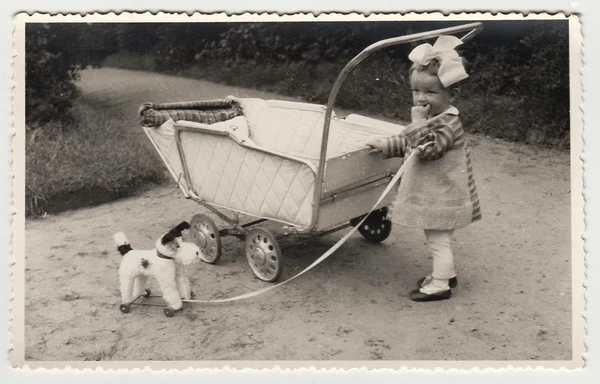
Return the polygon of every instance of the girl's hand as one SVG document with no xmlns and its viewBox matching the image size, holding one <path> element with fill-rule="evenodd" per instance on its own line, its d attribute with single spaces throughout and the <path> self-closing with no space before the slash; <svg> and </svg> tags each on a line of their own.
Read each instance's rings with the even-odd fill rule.
<svg viewBox="0 0 600 384">
<path fill-rule="evenodd" d="M 385 159 L 392 157 L 402 157 L 405 155 L 408 145 L 408 140 L 406 136 L 402 133 L 382 139 L 373 139 L 369 140 L 364 144 L 374 149 L 372 149 L 369 153 L 370 154 L 381 152 Z"/>
<path fill-rule="evenodd" d="M 430 141 L 423 144 L 417 146 L 416 149 L 421 154 L 426 151 L 429 147 L 433 147 L 435 144 L 435 142 L 434 141 Z"/>
<path fill-rule="evenodd" d="M 425 120 L 428 118 L 429 111 L 430 109 L 430 104 L 423 106 L 416 106 L 412 107 L 411 112 L 411 118 L 413 123 L 414 123 Z"/>
<path fill-rule="evenodd" d="M 435 147 L 436 143 L 435 139 L 436 141 L 435 135 L 430 133 L 425 136 L 421 139 L 420 144 L 417 148 L 420 158 L 426 160 L 435 160 L 439 158 L 444 154 Z"/>
<path fill-rule="evenodd" d="M 374 148 L 368 154 L 372 154 L 380 152 L 384 152 L 384 155 L 387 150 L 387 142 L 381 139 L 371 139 L 364 144 L 372 148 Z"/>
</svg>

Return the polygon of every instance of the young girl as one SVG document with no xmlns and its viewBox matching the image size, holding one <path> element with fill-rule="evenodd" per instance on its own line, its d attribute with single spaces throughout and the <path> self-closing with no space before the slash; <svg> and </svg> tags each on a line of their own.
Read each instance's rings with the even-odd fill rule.
<svg viewBox="0 0 600 384">
<path fill-rule="evenodd" d="M 407 157 L 416 147 L 418 151 L 411 159 L 401 180 L 393 207 L 392 221 L 396 224 L 424 229 L 426 244 L 433 257 L 433 270 L 430 275 L 419 280 L 417 289 L 410 293 L 410 299 L 421 302 L 450 299 L 451 289 L 457 285 L 451 242 L 454 231 L 482 218 L 473 175 L 470 157 L 457 109 L 451 105 L 458 95 L 457 83 L 467 77 L 462 60 L 454 48 L 463 42 L 454 36 L 440 36 L 433 47 L 429 44 L 420 45 L 410 53 L 409 58 L 413 63 L 409 73 L 413 96 L 412 123 L 401 133 L 383 140 L 369 141 L 367 145 L 383 153 L 384 157 Z"/>
</svg>

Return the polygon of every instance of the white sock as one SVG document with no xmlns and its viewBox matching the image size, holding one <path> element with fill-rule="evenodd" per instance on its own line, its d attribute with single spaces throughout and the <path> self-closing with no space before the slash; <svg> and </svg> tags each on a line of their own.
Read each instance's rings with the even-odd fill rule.
<svg viewBox="0 0 600 384">
<path fill-rule="evenodd" d="M 421 293 L 430 294 L 435 294 L 440 293 L 446 291 L 450 289 L 449 284 L 449 280 L 445 279 L 440 279 L 432 278 L 431 282 L 423 286 L 420 290 Z"/>
</svg>

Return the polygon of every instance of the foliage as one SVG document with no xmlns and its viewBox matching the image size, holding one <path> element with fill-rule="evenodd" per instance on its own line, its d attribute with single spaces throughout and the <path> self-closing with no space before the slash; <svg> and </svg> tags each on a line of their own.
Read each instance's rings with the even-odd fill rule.
<svg viewBox="0 0 600 384">
<path fill-rule="evenodd" d="M 570 106 L 569 83 L 569 58 L 568 29 L 554 26 L 550 28 L 538 28 L 534 30 L 513 47 L 496 47 L 485 54 L 476 55 L 472 67 L 473 75 L 463 88 L 465 98 L 473 105 L 478 102 L 480 106 L 469 113 L 474 126 L 473 131 L 483 132 L 506 140 L 539 143 L 566 148 L 569 141 L 569 116 Z"/>
<path fill-rule="evenodd" d="M 252 24 L 241 24 L 234 27 L 221 34 L 219 41 L 206 44 L 198 55 L 199 60 L 214 60 L 223 59 L 227 65 L 237 65 L 241 63 L 259 63 L 284 64 L 301 61 L 308 65 L 314 65 L 323 61 L 330 61 L 340 57 L 347 57 L 355 53 L 360 45 L 356 44 L 361 31 L 359 27 L 345 29 L 341 28 L 331 28 L 327 23 L 305 28 L 299 28 L 293 23 L 287 23 L 272 25 L 254 23 Z"/>
<path fill-rule="evenodd" d="M 49 25 L 29 25 L 26 37 L 26 122 L 31 127 L 45 123 L 59 116 L 68 119 L 71 105 L 77 94 L 77 90 L 74 82 L 78 79 L 78 72 L 79 68 L 76 64 L 62 48 L 60 32 L 50 31 Z"/>
<path fill-rule="evenodd" d="M 76 86 L 76 82 L 79 78 L 79 71 L 89 65 L 98 65 L 108 55 L 118 50 L 113 32 L 98 24 L 43 24 L 31 23 L 26 26 L 26 90 L 26 122 L 29 129 L 33 129 L 48 122 L 61 120 L 66 123 L 72 119 L 71 108 L 79 92 Z"/>
</svg>

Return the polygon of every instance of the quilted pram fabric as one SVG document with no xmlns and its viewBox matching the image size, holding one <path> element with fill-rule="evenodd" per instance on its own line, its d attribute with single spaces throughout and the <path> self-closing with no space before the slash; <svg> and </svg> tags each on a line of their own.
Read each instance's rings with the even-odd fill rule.
<svg viewBox="0 0 600 384">
<path fill-rule="evenodd" d="M 208 124 L 212 124 L 231 119 L 241 114 L 241 110 L 237 101 L 233 98 L 220 99 L 200 101 L 165 103 L 153 103 L 149 102 L 142 105 L 139 110 L 139 114 L 142 118 L 141 125 L 147 127 L 157 127 L 172 119 L 175 121 L 180 120 L 190 121 Z"/>
<path fill-rule="evenodd" d="M 174 134 L 175 123 L 171 120 L 160 126 L 146 130 L 162 159 L 169 169 L 174 178 L 196 193 L 199 197 L 215 206 L 233 210 L 248 215 L 275 220 L 287 224 L 306 227 L 310 224 L 315 170 L 311 166 L 255 150 L 258 146 L 249 138 L 245 116 L 239 116 L 231 120 L 214 124 L 210 128 L 216 131 L 227 131 L 232 137 L 193 132 L 181 132 L 182 150 L 190 172 L 190 185 L 186 184 Z"/>
<path fill-rule="evenodd" d="M 214 205 L 258 217 L 274 220 L 300 227 L 307 227 L 311 221 L 315 177 L 320 153 L 325 110 L 320 106 L 311 104 L 259 99 L 238 99 L 243 115 L 209 126 L 216 132 L 226 132 L 228 136 L 197 132 L 181 132 L 182 150 L 190 172 L 191 188 L 202 199 Z M 362 147 L 367 140 L 374 137 L 384 137 L 398 132 L 405 127 L 355 115 L 351 115 L 344 119 L 333 118 L 330 129 L 327 158 L 331 158 Z M 173 135 L 173 121 L 147 131 L 171 172 L 177 177 L 182 174 L 182 167 Z M 266 153 L 257 149 L 267 150 L 303 160 L 306 164 L 273 154 Z"/>
<path fill-rule="evenodd" d="M 317 166 L 320 155 L 325 109 L 322 105 L 288 101 L 241 98 L 238 101 L 247 122 L 250 137 L 257 146 L 309 160 Z M 403 126 L 357 115 L 350 115 L 345 119 L 338 119 L 334 111 L 331 122 L 327 150 L 327 158 L 331 158 L 362 147 L 369 139 L 383 137 L 399 133 Z"/>
</svg>

